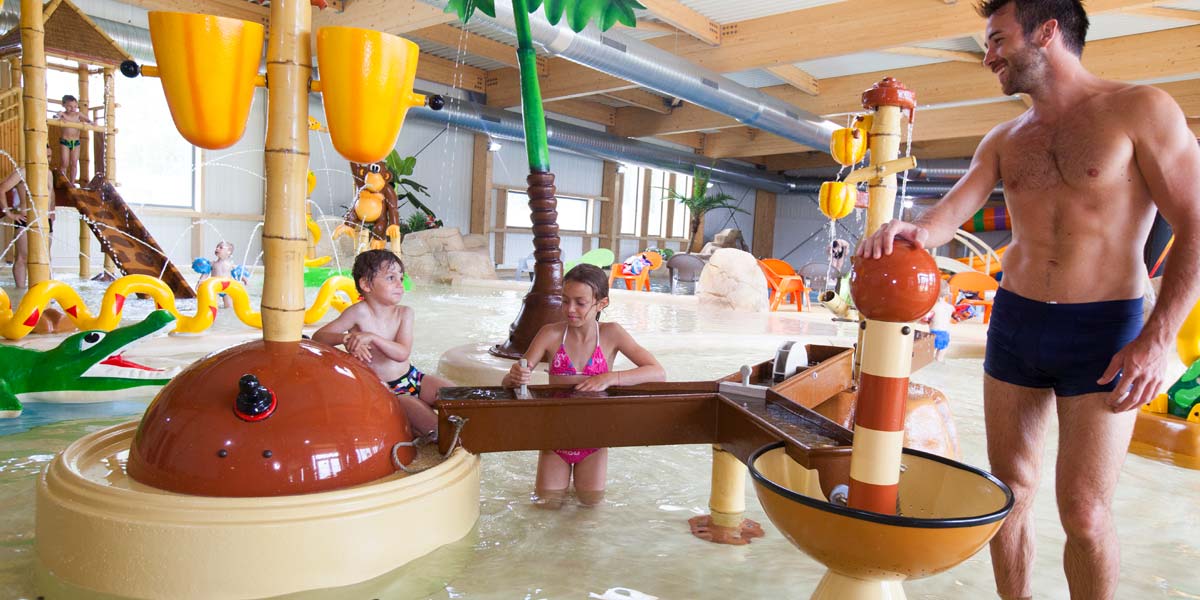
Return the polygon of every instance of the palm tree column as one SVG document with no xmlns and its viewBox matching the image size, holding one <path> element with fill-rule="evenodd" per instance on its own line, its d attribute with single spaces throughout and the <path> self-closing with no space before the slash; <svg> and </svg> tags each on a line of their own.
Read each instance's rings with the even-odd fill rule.
<svg viewBox="0 0 1200 600">
<path fill-rule="evenodd" d="M 526 297 L 506 341 L 491 348 L 491 354 L 509 358 L 520 358 L 542 326 L 561 320 L 562 265 L 558 232 L 554 177 L 550 171 L 545 119 L 536 67 L 536 55 L 533 45 L 526 0 L 512 0 L 518 43 L 517 51 L 521 81 L 523 121 L 530 172 L 527 181 L 535 250 L 535 263 L 533 287 Z"/>
</svg>

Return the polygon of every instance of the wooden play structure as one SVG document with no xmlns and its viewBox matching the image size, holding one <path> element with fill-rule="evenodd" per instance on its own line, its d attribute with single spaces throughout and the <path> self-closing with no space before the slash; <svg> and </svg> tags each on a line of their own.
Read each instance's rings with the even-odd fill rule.
<svg viewBox="0 0 1200 600">
<path fill-rule="evenodd" d="M 151 236 L 131 208 L 116 191 L 116 136 L 114 79 L 117 67 L 132 58 L 69 0 L 52 0 L 39 11 L 22 11 L 22 27 L 14 28 L 0 38 L 0 148 L 20 164 L 32 164 L 46 158 L 42 152 L 29 152 L 31 146 L 51 146 L 47 172 L 28 167 L 26 179 L 35 204 L 46 195 L 47 184 L 55 186 L 54 208 L 69 207 L 80 212 L 79 245 L 79 277 L 90 278 L 90 236 L 95 235 L 105 256 L 104 275 L 141 274 L 163 278 L 178 298 L 195 298 L 194 291 Z M 78 74 L 78 89 L 73 93 L 78 99 L 81 112 L 95 124 L 65 122 L 46 116 L 51 105 L 62 105 L 60 100 L 23 97 L 30 90 L 45 89 L 44 69 Z M 81 130 L 78 181 L 68 182 L 62 174 L 57 142 L 64 127 Z M 30 286 L 49 277 L 49 258 L 41 223 L 30 217 Z M 101 74 L 104 81 L 101 104 L 91 104 L 90 76 Z M 17 230 L 5 226 L 0 229 L 0 244 L 7 246 Z M 8 176 L 15 167 L 10 161 L 0 160 L 0 178 Z M 48 203 L 34 212 L 48 214 Z"/>
</svg>

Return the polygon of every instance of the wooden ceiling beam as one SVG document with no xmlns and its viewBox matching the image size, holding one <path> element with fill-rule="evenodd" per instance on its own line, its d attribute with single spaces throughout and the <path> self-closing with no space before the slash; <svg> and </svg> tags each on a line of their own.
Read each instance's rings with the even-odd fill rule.
<svg viewBox="0 0 1200 600">
<path fill-rule="evenodd" d="M 931 40 L 968 36 L 983 31 L 986 22 L 975 11 L 973 2 L 937 2 L 929 0 L 845 0 L 838 2 L 759 18 L 724 24 L 720 46 L 715 48 L 693 39 L 650 40 L 649 43 L 679 55 L 701 66 L 723 73 L 781 64 L 790 64 L 815 59 L 917 44 Z M 1089 0 L 1089 15 L 1147 5 L 1147 0 Z"/>
<path fill-rule="evenodd" d="M 642 3 L 649 12 L 659 19 L 687 33 L 698 41 L 709 46 L 717 46 L 721 44 L 721 26 L 693 9 L 676 0 L 642 0 Z"/>
<path fill-rule="evenodd" d="M 981 52 L 971 52 L 930 48 L 911 46 L 884 49 L 883 52 L 894 54 L 932 58 L 959 62 L 963 62 L 977 64 L 981 64 L 985 55 Z"/>
<path fill-rule="evenodd" d="M 515 48 L 487 38 L 470 33 L 462 29 L 446 24 L 442 24 L 411 31 L 409 36 L 432 42 L 453 48 L 462 48 L 465 53 L 477 56 L 501 63 L 511 68 L 518 67 Z M 545 74 L 545 61 L 539 56 L 539 74 Z"/>
<path fill-rule="evenodd" d="M 326 26 L 345 26 L 371 29 L 393 34 L 400 34 L 455 21 L 458 17 L 453 13 L 445 13 L 441 10 L 419 0 L 356 0 L 344 6 L 344 10 L 340 12 L 326 10 L 313 13 L 313 30 Z"/>
<path fill-rule="evenodd" d="M 544 102 L 568 99 L 635 88 L 639 85 L 627 81 L 560 58 L 548 58 L 546 62 L 546 72 L 538 79 Z M 519 70 L 506 68 L 489 71 L 487 105 L 502 108 L 518 107 L 521 103 Z"/>
<path fill-rule="evenodd" d="M 704 148 L 706 135 L 698 132 L 675 134 L 667 136 L 659 136 L 657 139 L 689 147 L 696 151 L 700 151 Z"/>
<path fill-rule="evenodd" d="M 778 65 L 766 67 L 765 70 L 778 77 L 805 94 L 815 96 L 820 94 L 820 88 L 819 81 L 809 73 L 793 65 Z"/>
<path fill-rule="evenodd" d="M 425 53 L 421 53 L 418 60 L 416 78 L 437 83 L 451 87 L 481 93 L 486 93 L 486 71 L 444 59 Z"/>
<path fill-rule="evenodd" d="M 1190 21 L 1200 21 L 1200 11 L 1154 6 L 1140 7 L 1125 9 L 1121 12 L 1140 16 Z"/>
<path fill-rule="evenodd" d="M 861 111 L 860 93 L 887 75 L 894 77 L 916 91 L 918 102 L 923 105 L 982 100 L 1003 97 L 995 75 L 981 65 L 958 62 L 945 62 L 902 69 L 859 74 L 819 80 L 822 93 L 817 97 L 805 94 L 787 85 L 766 87 L 759 90 L 814 114 L 827 115 Z M 1098 76 L 1121 81 L 1133 81 L 1165 77 L 1188 76 L 1200 71 L 1200 25 L 1101 40 L 1089 44 L 1083 58 L 1084 65 Z M 626 108 L 618 109 L 616 130 L 619 135 L 661 135 L 670 133 L 735 127 L 739 125 L 734 119 L 688 104 L 666 115 Z M 1171 60 L 1160 60 L 1168 55 Z"/>
<path fill-rule="evenodd" d="M 606 97 L 628 103 L 639 108 L 661 114 L 669 114 L 672 110 L 667 104 L 667 99 L 661 96 L 639 89 L 624 90 L 608 92 L 602 95 Z"/>
<path fill-rule="evenodd" d="M 615 108 L 581 99 L 569 99 L 546 103 L 544 107 L 546 112 L 559 114 L 610 127 L 615 123 Z"/>
<path fill-rule="evenodd" d="M 229 17 L 266 24 L 269 16 L 269 10 L 265 7 L 242 0 L 120 0 L 122 3 L 154 11 L 163 11 L 197 13 Z"/>
</svg>

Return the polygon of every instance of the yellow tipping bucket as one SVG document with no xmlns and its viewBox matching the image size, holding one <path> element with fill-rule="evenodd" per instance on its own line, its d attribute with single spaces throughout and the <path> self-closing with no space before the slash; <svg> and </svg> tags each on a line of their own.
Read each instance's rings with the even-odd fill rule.
<svg viewBox="0 0 1200 600">
<path fill-rule="evenodd" d="M 324 27 L 317 32 L 317 49 L 320 80 L 327 125 L 334 147 L 343 156 L 352 162 L 371 163 L 384 159 L 393 148 L 408 109 L 425 104 L 425 96 L 412 93 L 419 51 L 417 44 L 402 38 L 372 30 L 344 27 Z"/>
<path fill-rule="evenodd" d="M 217 16 L 153 11 L 149 13 L 151 38 L 158 67 L 158 72 L 175 125 L 185 139 L 197 146 L 208 149 L 219 149 L 231 146 L 242 137 L 251 105 L 262 52 L 264 28 L 261 24 Z"/>
</svg>

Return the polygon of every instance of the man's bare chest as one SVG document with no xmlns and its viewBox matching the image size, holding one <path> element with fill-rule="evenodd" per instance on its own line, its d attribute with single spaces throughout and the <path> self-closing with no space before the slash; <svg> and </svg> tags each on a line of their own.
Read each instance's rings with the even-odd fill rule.
<svg viewBox="0 0 1200 600">
<path fill-rule="evenodd" d="M 1131 140 L 1122 131 L 1099 122 L 1078 118 L 1074 118 L 1057 125 L 1025 124 L 1014 127 L 1002 146 L 1000 154 L 1000 175 L 1007 190 L 1019 193 L 1058 192 L 1097 192 L 1113 186 L 1126 186 L 1133 182 L 1133 148 Z"/>
</svg>

